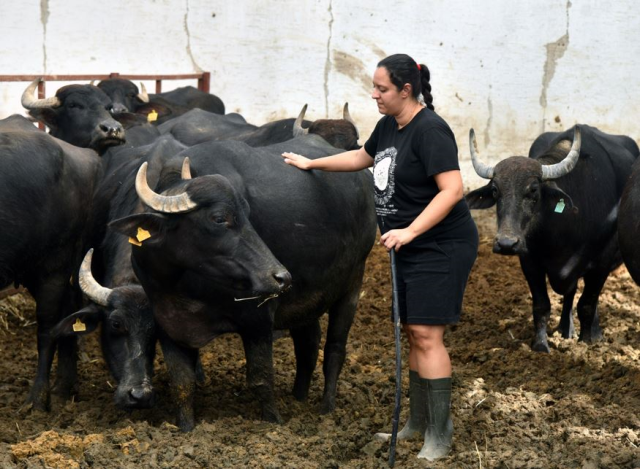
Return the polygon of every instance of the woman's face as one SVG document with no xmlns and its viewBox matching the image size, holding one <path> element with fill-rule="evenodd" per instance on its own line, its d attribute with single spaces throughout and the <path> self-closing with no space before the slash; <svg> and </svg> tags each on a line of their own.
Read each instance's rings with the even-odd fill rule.
<svg viewBox="0 0 640 469">
<path fill-rule="evenodd" d="M 406 103 L 407 92 L 403 90 L 399 91 L 391 81 L 388 71 L 385 67 L 378 67 L 374 73 L 373 78 L 373 89 L 371 97 L 376 100 L 379 112 L 382 114 L 395 116 L 398 115 Z"/>
</svg>

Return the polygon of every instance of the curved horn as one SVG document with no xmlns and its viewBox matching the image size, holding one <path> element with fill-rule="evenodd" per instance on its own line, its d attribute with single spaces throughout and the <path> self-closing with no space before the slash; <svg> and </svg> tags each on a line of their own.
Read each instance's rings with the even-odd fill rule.
<svg viewBox="0 0 640 469">
<path fill-rule="evenodd" d="M 574 128 L 574 137 L 572 146 L 566 157 L 561 161 L 555 164 L 549 165 L 542 165 L 542 180 L 550 180 L 559 178 L 569 173 L 575 166 L 578 163 L 581 144 L 581 133 L 577 124 Z"/>
<path fill-rule="evenodd" d="M 111 289 L 101 286 L 94 278 L 91 271 L 92 256 L 94 251 L 92 247 L 86 254 L 79 271 L 79 279 L 78 277 L 79 284 L 82 290 L 88 298 L 97 304 L 103 306 L 107 306 L 109 297 L 112 291 Z"/>
<path fill-rule="evenodd" d="M 469 132 L 469 144 L 471 156 L 472 163 L 475 170 L 478 175 L 483 178 L 487 179 L 491 179 L 493 175 L 494 168 L 483 163 L 479 159 L 477 155 L 477 144 L 473 128 L 471 128 Z"/>
<path fill-rule="evenodd" d="M 59 107 L 61 104 L 60 100 L 55 96 L 53 97 L 42 99 L 38 99 L 35 95 L 35 91 L 38 85 L 42 80 L 41 78 L 38 78 L 29 85 L 23 93 L 21 98 L 21 102 L 24 108 L 29 109 L 52 108 Z"/>
<path fill-rule="evenodd" d="M 190 170 L 190 161 L 189 157 L 185 157 L 183 161 L 183 163 L 181 171 L 181 176 L 183 180 L 187 180 L 192 179 L 192 176 Z"/>
<path fill-rule="evenodd" d="M 140 92 L 137 96 L 141 101 L 145 103 L 149 103 L 149 99 L 145 85 L 141 82 L 140 83 Z"/>
<path fill-rule="evenodd" d="M 359 131 L 357 126 L 355 122 L 351 116 L 349 112 L 348 106 L 348 102 L 346 102 L 343 109 L 343 119 L 348 121 L 349 122 L 355 127 L 356 132 L 356 136 L 359 140 Z"/>
<path fill-rule="evenodd" d="M 302 122 L 307 109 L 307 104 L 305 104 L 302 109 L 299 115 L 294 123 L 293 129 L 293 133 L 294 137 L 297 137 L 308 134 L 308 129 L 306 129 L 302 128 Z"/>
<path fill-rule="evenodd" d="M 157 211 L 163 213 L 182 213 L 190 211 L 197 207 L 197 203 L 193 202 L 186 192 L 173 196 L 165 196 L 155 193 L 149 186 L 147 180 L 147 169 L 148 163 L 144 162 L 141 166 L 137 174 L 135 183 L 136 191 L 138 195 L 144 204 Z"/>
</svg>

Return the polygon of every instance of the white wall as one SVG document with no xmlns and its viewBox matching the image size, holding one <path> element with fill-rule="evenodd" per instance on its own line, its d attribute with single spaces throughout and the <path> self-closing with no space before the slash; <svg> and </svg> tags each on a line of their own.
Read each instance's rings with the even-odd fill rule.
<svg viewBox="0 0 640 469">
<path fill-rule="evenodd" d="M 175 73 L 212 72 L 211 92 L 223 98 L 229 112 L 238 111 L 254 124 L 297 115 L 304 102 L 309 104 L 308 119 L 337 116 L 347 100 L 364 142 L 379 117 L 370 97 L 371 79 L 376 63 L 387 55 L 403 51 L 431 68 L 435 109 L 449 122 L 457 136 L 465 182 L 473 188 L 483 184 L 470 167 L 467 137 L 469 127 L 475 127 L 482 157 L 489 163 L 513 154 L 526 154 L 533 139 L 542 131 L 564 129 L 578 122 L 591 124 L 605 131 L 640 137 L 640 20 L 634 0 L 474 0 L 126 0 L 0 0 L 0 74 Z M 0 83 L 0 118 L 22 111 L 19 96 L 28 83 L 12 84 Z M 49 94 L 56 90 L 53 82 L 47 88 Z"/>
</svg>

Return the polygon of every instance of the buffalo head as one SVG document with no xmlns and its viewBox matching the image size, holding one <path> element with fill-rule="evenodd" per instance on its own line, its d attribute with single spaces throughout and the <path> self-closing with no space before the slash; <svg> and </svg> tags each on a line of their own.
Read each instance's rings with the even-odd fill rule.
<svg viewBox="0 0 640 469">
<path fill-rule="evenodd" d="M 307 107 L 306 103 L 302 109 L 294 124 L 293 131 L 294 137 L 309 134 L 317 134 L 334 147 L 346 150 L 351 150 L 360 148 L 358 144 L 359 134 L 356 124 L 349 112 L 348 103 L 345 103 L 343 110 L 343 119 L 319 119 L 315 121 L 307 128 L 303 128 L 302 124 Z"/>
<path fill-rule="evenodd" d="M 554 164 L 542 164 L 546 157 L 558 159 L 558 155 L 552 154 L 548 152 L 536 159 L 519 156 L 510 157 L 491 167 L 481 162 L 478 157 L 474 131 L 471 129 L 469 134 L 471 158 L 475 170 L 478 175 L 491 181 L 485 186 L 475 190 L 466 195 L 466 199 L 471 209 L 485 209 L 497 204 L 497 212 L 498 230 L 494 241 L 493 252 L 503 254 L 524 254 L 528 252 L 527 239 L 539 226 L 544 216 L 548 213 L 556 212 L 560 213 L 566 210 L 576 210 L 570 197 L 556 185 L 555 181 L 569 173 L 578 162 L 581 142 L 580 131 L 576 125 L 572 146 L 568 152 L 568 142 L 562 142 L 553 149 L 556 153 L 565 148 L 562 160 Z"/>
<path fill-rule="evenodd" d="M 142 164 L 136 178 L 136 190 L 143 203 L 150 208 L 151 212 L 133 215 L 111 222 L 110 227 L 138 241 L 139 246 L 134 247 L 133 257 L 145 265 L 145 270 L 154 265 L 154 275 L 164 275 L 168 278 L 181 272 L 188 272 L 211 289 L 225 291 L 239 299 L 276 296 L 291 285 L 291 275 L 275 258 L 264 242 L 255 231 L 248 219 L 249 205 L 228 179 L 220 175 L 207 175 L 191 179 L 187 158 L 182 170 L 182 181 L 174 184 L 161 194 L 157 193 L 148 186 L 146 174 L 147 163 Z M 141 229 L 145 233 L 144 240 L 140 238 Z"/>
<path fill-rule="evenodd" d="M 104 358 L 112 374 L 118 383 L 114 398 L 117 405 L 122 408 L 148 408 L 153 406 L 155 399 L 152 381 L 156 339 L 156 328 L 150 304 L 142 287 L 138 285 L 123 286 L 111 289 L 101 286 L 94 278 L 91 272 L 92 248 L 87 253 L 80 269 L 78 280 L 82 290 L 93 303 L 62 320 L 54 329 L 54 335 L 64 335 L 85 334 L 94 331 L 101 323 L 101 342 Z"/>
<path fill-rule="evenodd" d="M 29 110 L 29 114 L 49 127 L 51 135 L 79 147 L 91 148 L 102 154 L 109 147 L 125 143 L 125 132 L 123 127 L 110 113 L 112 103 L 108 96 L 98 88 L 92 85 L 69 85 L 58 89 L 54 97 L 39 100 L 35 95 L 35 91 L 41 79 L 37 79 L 27 87 L 22 96 L 22 106 Z"/>
</svg>

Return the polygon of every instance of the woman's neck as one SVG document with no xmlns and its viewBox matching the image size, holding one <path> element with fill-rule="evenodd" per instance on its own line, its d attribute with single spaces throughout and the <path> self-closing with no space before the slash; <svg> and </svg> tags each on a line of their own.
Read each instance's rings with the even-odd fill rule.
<svg viewBox="0 0 640 469">
<path fill-rule="evenodd" d="M 425 107 L 420 104 L 421 103 L 415 102 L 404 107 L 402 111 L 397 115 L 395 117 L 399 130 L 403 128 L 411 122 L 417 113 Z"/>
</svg>

